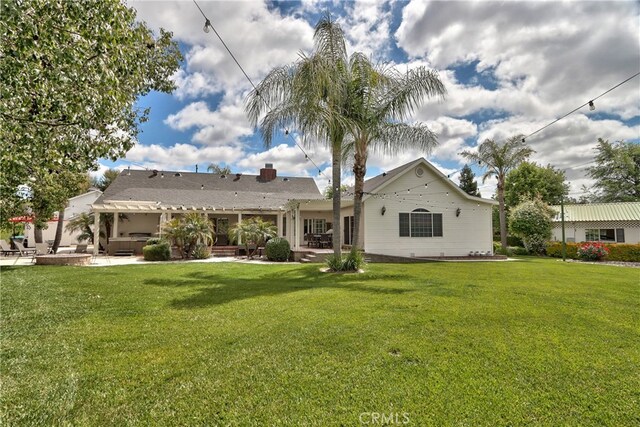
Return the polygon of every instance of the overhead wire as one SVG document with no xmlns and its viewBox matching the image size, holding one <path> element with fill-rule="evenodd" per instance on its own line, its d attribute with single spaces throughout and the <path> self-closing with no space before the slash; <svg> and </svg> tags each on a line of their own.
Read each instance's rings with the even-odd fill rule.
<svg viewBox="0 0 640 427">
<path fill-rule="evenodd" d="M 272 108 L 266 99 L 262 95 L 235 56 L 209 19 L 198 4 L 196 0 L 193 0 L 193 2 L 201 13 L 205 20 L 205 32 L 208 27 L 212 29 L 236 64 L 255 91 L 257 95 L 264 103 L 268 110 L 272 111 Z M 330 184 L 332 179 L 328 177 L 325 174 L 317 164 L 292 135 L 289 129 L 285 127 L 285 135 L 289 137 L 297 147 L 305 156 L 305 160 L 310 161 L 318 172 L 318 175 L 321 175 L 327 179 Z"/>
<path fill-rule="evenodd" d="M 549 127 L 570 115 L 584 107 L 588 105 L 594 108 L 594 101 L 598 99 L 631 80 L 639 75 L 640 75 L 640 72 L 638 72 L 633 75 L 629 77 L 621 82 L 615 85 L 599 95 L 591 99 L 583 104 L 560 117 L 554 120 L 546 125 L 523 137 L 523 141 Z"/>
</svg>

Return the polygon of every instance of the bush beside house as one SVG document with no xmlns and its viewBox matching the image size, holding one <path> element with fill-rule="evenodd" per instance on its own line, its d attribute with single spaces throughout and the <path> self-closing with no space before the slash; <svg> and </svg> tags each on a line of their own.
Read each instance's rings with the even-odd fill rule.
<svg viewBox="0 0 640 427">
<path fill-rule="evenodd" d="M 171 257 L 171 250 L 168 242 L 160 239 L 149 239 L 148 244 L 142 248 L 144 260 L 149 261 L 168 261 Z"/>
<path fill-rule="evenodd" d="M 603 245 L 608 249 L 609 253 L 604 259 L 606 261 L 639 262 L 640 262 L 640 244 L 613 244 L 604 243 Z M 561 258 L 562 256 L 562 242 L 551 242 L 547 244 L 546 251 L 548 256 L 552 257 Z M 570 259 L 579 259 L 578 250 L 581 245 L 580 243 L 566 243 L 566 257 Z"/>
<path fill-rule="evenodd" d="M 283 238 L 277 237 L 270 240 L 266 243 L 265 248 L 266 255 L 268 260 L 273 261 L 281 262 L 289 260 L 291 252 L 290 245 L 288 241 Z"/>
</svg>

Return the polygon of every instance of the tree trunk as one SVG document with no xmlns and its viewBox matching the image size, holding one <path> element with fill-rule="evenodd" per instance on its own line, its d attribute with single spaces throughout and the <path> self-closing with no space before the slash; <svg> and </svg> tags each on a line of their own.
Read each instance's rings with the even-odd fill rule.
<svg viewBox="0 0 640 427">
<path fill-rule="evenodd" d="M 504 180 L 499 178 L 497 187 L 499 206 L 500 233 L 501 239 L 501 246 L 504 251 L 508 250 L 507 249 L 507 235 L 506 216 L 504 198 Z"/>
<path fill-rule="evenodd" d="M 366 173 L 366 153 L 360 154 L 356 152 L 353 169 L 355 178 L 354 193 L 354 205 L 353 209 L 354 213 L 354 228 L 351 242 L 354 249 L 361 249 L 360 234 L 360 225 L 362 208 L 362 204 L 364 180 Z"/>
<path fill-rule="evenodd" d="M 57 251 L 60 245 L 64 224 L 64 207 L 62 207 L 59 211 L 58 218 L 58 222 L 56 228 L 56 232 L 53 245 L 52 248 L 53 253 L 57 253 Z"/>
<path fill-rule="evenodd" d="M 332 171 L 333 201 L 333 222 L 332 227 L 333 231 L 332 240 L 334 256 L 339 257 L 341 256 L 341 195 L 340 189 L 341 185 L 341 139 L 337 143 L 333 142 L 332 153 Z"/>
<path fill-rule="evenodd" d="M 34 226 L 34 243 L 43 243 L 43 241 L 42 228 L 35 226 L 35 223 Z"/>
</svg>

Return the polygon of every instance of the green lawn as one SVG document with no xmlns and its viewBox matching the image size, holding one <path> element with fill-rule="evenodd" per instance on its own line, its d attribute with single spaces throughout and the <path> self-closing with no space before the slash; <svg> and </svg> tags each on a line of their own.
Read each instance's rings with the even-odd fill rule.
<svg viewBox="0 0 640 427">
<path fill-rule="evenodd" d="M 495 426 L 518 425 L 640 425 L 640 270 L 530 258 L 515 262 L 487 263 L 370 264 L 365 274 L 340 276 L 318 273 L 318 265 L 174 264 L 94 268 L 48 267 L 3 268 L 1 279 L 1 425 L 355 425 L 374 425 L 371 413 L 379 413 L 416 426 L 435 425 Z"/>
</svg>

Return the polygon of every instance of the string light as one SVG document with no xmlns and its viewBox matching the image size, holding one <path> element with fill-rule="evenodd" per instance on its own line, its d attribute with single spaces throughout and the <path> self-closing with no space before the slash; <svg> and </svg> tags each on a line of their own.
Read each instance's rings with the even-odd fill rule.
<svg viewBox="0 0 640 427">
<path fill-rule="evenodd" d="M 256 95 L 260 98 L 269 110 L 272 110 L 271 106 L 258 90 L 256 86 L 246 72 L 235 56 L 229 48 L 216 29 L 195 0 L 192 1 L 196 6 L 205 20 L 205 24 L 203 30 L 208 33 L 210 27 L 218 38 L 243 74 L 255 91 Z M 285 135 L 289 136 L 295 145 L 305 155 L 305 159 L 307 159 L 312 163 L 314 167 L 320 169 L 315 162 L 289 132 L 289 129 L 285 129 Z M 323 176 L 328 179 L 329 179 L 325 174 L 320 171 L 319 175 Z"/>
<path fill-rule="evenodd" d="M 525 136 L 522 140 L 523 142 L 530 137 L 554 124 L 570 115 L 584 107 L 588 105 L 591 111 L 595 110 L 595 106 L 594 101 L 598 99 L 607 94 L 613 90 L 626 83 L 639 75 L 640 75 L 640 72 L 638 72 L 607 90 L 589 101 L 583 104 L 560 117 L 554 120 L 548 124 Z"/>
</svg>

